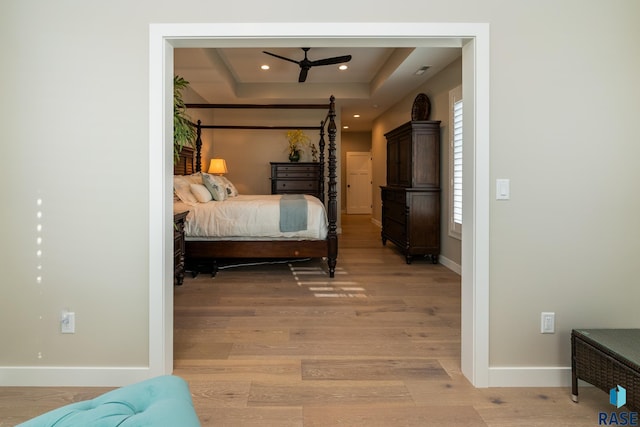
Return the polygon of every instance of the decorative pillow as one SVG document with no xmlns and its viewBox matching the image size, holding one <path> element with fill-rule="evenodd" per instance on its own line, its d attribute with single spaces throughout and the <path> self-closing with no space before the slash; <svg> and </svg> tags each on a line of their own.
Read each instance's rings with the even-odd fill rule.
<svg viewBox="0 0 640 427">
<path fill-rule="evenodd" d="M 212 200 L 212 195 L 206 187 L 202 184 L 190 184 L 190 189 L 193 194 L 199 203 L 204 203 L 208 202 Z"/>
<path fill-rule="evenodd" d="M 191 183 L 183 176 L 175 175 L 174 178 L 174 193 L 178 196 L 180 200 L 186 204 L 191 205 L 195 205 L 199 202 L 197 200 L 191 191 L 190 186 Z"/>
<path fill-rule="evenodd" d="M 228 197 L 233 197 L 238 196 L 238 192 L 235 186 L 231 182 L 229 179 L 223 176 L 219 176 L 220 180 L 222 181 L 227 193 Z"/>
<path fill-rule="evenodd" d="M 191 183 L 196 184 L 203 184 L 202 175 L 201 171 L 190 175 L 186 175 L 183 177 Z"/>
<path fill-rule="evenodd" d="M 227 193 L 225 188 L 221 181 L 219 180 L 219 176 L 212 175 L 208 174 L 202 174 L 202 179 L 204 185 L 210 193 L 213 199 L 217 201 L 224 201 L 227 197 Z"/>
</svg>

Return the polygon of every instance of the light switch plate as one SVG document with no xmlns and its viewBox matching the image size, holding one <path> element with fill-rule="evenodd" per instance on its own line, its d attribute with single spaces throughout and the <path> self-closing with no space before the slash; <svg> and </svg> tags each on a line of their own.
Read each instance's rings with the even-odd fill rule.
<svg viewBox="0 0 640 427">
<path fill-rule="evenodd" d="M 510 179 L 496 179 L 496 200 L 510 200 Z"/>
</svg>

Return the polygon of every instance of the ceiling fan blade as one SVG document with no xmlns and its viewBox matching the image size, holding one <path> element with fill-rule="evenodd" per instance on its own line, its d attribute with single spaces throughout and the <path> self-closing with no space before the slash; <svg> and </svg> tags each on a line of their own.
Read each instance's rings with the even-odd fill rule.
<svg viewBox="0 0 640 427">
<path fill-rule="evenodd" d="M 298 82 L 305 82 L 306 80 L 309 68 L 307 67 L 302 67 L 299 75 L 299 79 Z"/>
<path fill-rule="evenodd" d="M 262 52 L 264 53 L 274 57 L 284 60 L 297 64 L 299 64 L 299 61 L 292 60 L 292 59 L 281 56 L 270 52 L 264 51 Z"/>
<path fill-rule="evenodd" d="M 352 59 L 351 55 L 347 55 L 343 56 L 335 57 L 330 58 L 322 59 L 310 62 L 310 65 L 313 66 L 329 65 L 343 63 L 348 62 Z"/>
</svg>

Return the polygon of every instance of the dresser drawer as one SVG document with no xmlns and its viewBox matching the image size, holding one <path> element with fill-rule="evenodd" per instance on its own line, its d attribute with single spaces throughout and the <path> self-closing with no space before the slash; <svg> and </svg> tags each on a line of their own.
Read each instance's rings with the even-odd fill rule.
<svg viewBox="0 0 640 427">
<path fill-rule="evenodd" d="M 297 181 L 292 180 L 288 181 L 276 181 L 275 186 L 276 191 L 281 192 L 308 192 L 315 193 L 319 191 L 319 183 L 316 181 Z"/>
<path fill-rule="evenodd" d="M 299 163 L 297 164 L 280 164 L 274 165 L 274 169 L 279 173 L 300 173 L 307 172 L 316 173 L 319 169 L 319 164 L 314 163 L 312 164 L 305 164 Z"/>
<path fill-rule="evenodd" d="M 403 245 L 406 243 L 407 239 L 406 225 L 404 223 L 400 223 L 390 218 L 386 217 L 383 220 L 383 230 L 382 235 L 395 243 L 399 245 Z"/>
<path fill-rule="evenodd" d="M 314 171 L 307 171 L 309 172 L 301 171 L 276 171 L 272 179 L 303 179 L 319 181 L 319 174 Z"/>
<path fill-rule="evenodd" d="M 405 205 L 395 202 L 388 201 L 383 203 L 384 216 L 390 218 L 399 223 L 406 224 L 407 211 Z"/>
<path fill-rule="evenodd" d="M 319 180 L 320 174 L 319 163 L 271 163 L 272 171 L 272 180 L 285 179 L 302 179 Z"/>
<path fill-rule="evenodd" d="M 382 200 L 383 216 L 393 219 L 393 220 L 402 224 L 406 224 L 407 207 L 406 202 L 406 192 L 401 190 L 396 190 L 382 189 Z"/>
<path fill-rule="evenodd" d="M 400 203 L 404 205 L 406 202 L 406 192 L 402 189 L 382 189 L 382 202 L 393 202 Z"/>
</svg>

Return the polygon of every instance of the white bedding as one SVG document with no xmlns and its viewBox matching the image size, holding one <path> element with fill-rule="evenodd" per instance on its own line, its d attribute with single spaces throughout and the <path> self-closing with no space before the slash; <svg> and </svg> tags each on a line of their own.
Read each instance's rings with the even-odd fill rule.
<svg viewBox="0 0 640 427">
<path fill-rule="evenodd" d="M 185 224 L 185 240 L 196 240 L 245 239 L 250 238 L 265 239 L 289 238 L 312 239 L 325 239 L 327 232 L 327 217 L 325 207 L 316 197 L 304 195 L 308 202 L 307 229 L 295 232 L 280 232 L 280 203 L 281 195 L 240 195 L 221 201 L 214 201 L 189 205 L 178 201 L 174 203 L 174 212 L 189 210 Z"/>
</svg>

